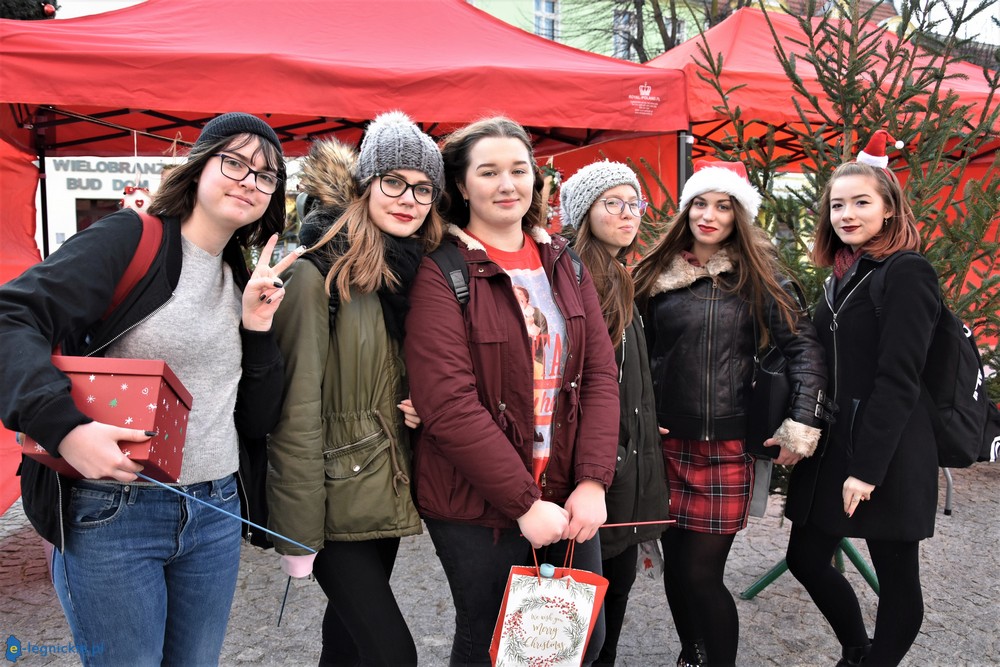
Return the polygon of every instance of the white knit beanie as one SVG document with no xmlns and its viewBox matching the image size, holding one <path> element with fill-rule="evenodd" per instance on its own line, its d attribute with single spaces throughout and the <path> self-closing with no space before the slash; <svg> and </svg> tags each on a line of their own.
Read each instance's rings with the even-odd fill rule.
<svg viewBox="0 0 1000 667">
<path fill-rule="evenodd" d="M 368 126 L 360 147 L 355 169 L 355 177 L 363 188 L 375 174 L 382 174 L 399 169 L 410 169 L 424 172 L 435 186 L 444 189 L 444 167 L 440 150 L 432 138 L 420 130 L 406 114 L 400 111 L 390 111 L 377 116 Z"/>
<path fill-rule="evenodd" d="M 750 183 L 746 175 L 746 167 L 740 162 L 702 161 L 695 165 L 695 171 L 683 187 L 678 209 L 682 210 L 696 197 L 709 192 L 718 192 L 727 194 L 739 202 L 749 214 L 751 219 L 756 218 L 762 201 L 762 196 Z"/>
<path fill-rule="evenodd" d="M 578 227 L 595 201 L 602 194 L 612 188 L 621 185 L 628 185 L 634 188 L 637 195 L 641 197 L 641 188 L 635 173 L 625 164 L 605 160 L 590 164 L 580 169 L 570 178 L 563 183 L 560 189 L 561 221 L 563 226 Z"/>
</svg>

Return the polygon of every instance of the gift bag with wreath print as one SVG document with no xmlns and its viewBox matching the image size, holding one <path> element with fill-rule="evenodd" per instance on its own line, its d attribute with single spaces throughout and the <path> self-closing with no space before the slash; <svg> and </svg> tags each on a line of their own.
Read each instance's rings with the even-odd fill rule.
<svg viewBox="0 0 1000 667">
<path fill-rule="evenodd" d="M 490 648 L 490 654 L 495 667 L 567 667 L 580 665 L 600 610 L 608 585 L 608 580 L 594 573 L 569 567 L 558 568 L 548 564 L 537 566 L 513 566 L 511 570 Z"/>
</svg>

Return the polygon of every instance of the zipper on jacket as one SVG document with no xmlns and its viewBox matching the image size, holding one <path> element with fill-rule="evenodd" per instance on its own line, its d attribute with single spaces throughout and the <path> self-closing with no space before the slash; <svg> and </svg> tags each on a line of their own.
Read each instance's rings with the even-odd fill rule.
<svg viewBox="0 0 1000 667">
<path fill-rule="evenodd" d="M 873 272 L 869 272 L 850 290 L 841 303 L 839 309 L 835 309 L 830 297 L 830 291 L 824 288 L 824 298 L 828 307 L 831 312 L 832 320 L 829 328 L 833 335 L 833 356 L 834 360 L 832 401 L 837 404 L 839 393 L 839 354 L 837 340 L 837 336 L 839 311 L 843 309 L 853 294 L 870 275 Z"/>
<path fill-rule="evenodd" d="M 621 363 L 619 366 L 618 383 L 621 384 L 623 379 L 623 371 L 626 360 L 627 343 L 625 330 L 623 329 L 621 341 L 622 355 Z"/>
<path fill-rule="evenodd" d="M 154 310 L 133 325 L 122 331 L 116 336 L 99 347 L 86 354 L 85 356 L 89 357 L 94 355 L 110 346 L 120 338 L 138 326 L 142 324 L 166 306 L 173 298 L 174 294 L 171 293 L 170 297 Z"/>
<path fill-rule="evenodd" d="M 712 388 L 714 384 L 715 372 L 711 364 L 712 358 L 715 326 L 715 301 L 718 297 L 718 285 L 717 278 L 713 277 L 710 297 L 707 301 L 708 309 L 706 314 L 707 326 L 707 331 L 706 335 L 707 343 L 705 362 L 706 371 L 704 376 L 703 393 L 705 404 L 705 413 L 703 423 L 703 428 L 701 440 L 705 441 L 709 440 L 710 428 L 713 418 Z"/>
</svg>

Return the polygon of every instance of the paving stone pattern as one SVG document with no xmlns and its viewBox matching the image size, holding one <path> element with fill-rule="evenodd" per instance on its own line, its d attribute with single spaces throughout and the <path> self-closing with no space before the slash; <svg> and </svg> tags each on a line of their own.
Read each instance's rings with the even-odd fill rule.
<svg viewBox="0 0 1000 667">
<path fill-rule="evenodd" d="M 981 464 L 954 472 L 953 516 L 938 516 L 936 536 L 924 542 L 920 552 L 926 614 L 921 632 L 903 664 L 910 667 L 1000 665 L 1000 465 Z M 315 665 L 318 660 L 320 625 L 326 598 L 313 580 L 293 580 L 281 626 L 275 625 L 286 582 L 274 553 L 244 545 L 237 591 L 222 659 L 222 665 Z M 787 572 L 751 600 L 736 599 L 742 626 L 738 665 L 833 665 L 839 657 L 839 644 L 803 589 Z M 0 519 L 0 641 L 11 634 L 35 644 L 65 644 L 72 640 L 50 583 L 40 541 L 29 526 L 18 501 Z M 392 581 L 417 644 L 421 665 L 447 665 L 454 620 L 449 591 L 428 535 L 403 540 Z M 659 579 L 639 578 L 635 584 L 619 648 L 619 666 L 638 667 L 673 664 L 679 651 Z M 781 518 L 781 496 L 771 496 L 766 516 L 752 521 L 736 538 L 725 579 L 735 595 L 747 588 L 783 556 L 790 525 Z M 848 560 L 846 574 L 858 592 L 871 631 L 878 599 Z M 16 664 L 30 666 L 79 664 L 73 657 L 25 655 Z M 944 506 L 945 483 L 942 476 L 940 506 Z M 863 540 L 854 542 L 867 558 Z"/>
</svg>

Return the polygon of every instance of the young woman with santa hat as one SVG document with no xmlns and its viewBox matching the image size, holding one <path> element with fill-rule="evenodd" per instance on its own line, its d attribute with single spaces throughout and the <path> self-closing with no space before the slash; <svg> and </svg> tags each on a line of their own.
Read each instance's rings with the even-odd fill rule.
<svg viewBox="0 0 1000 667">
<path fill-rule="evenodd" d="M 916 252 L 921 244 L 913 213 L 884 153 L 888 134 L 880 129 L 856 160 L 839 166 L 828 181 L 821 202 L 812 260 L 819 266 L 833 268 L 814 318 L 832 375 L 830 391 L 840 411 L 817 455 L 795 467 L 791 479 L 785 515 L 793 521 L 787 556 L 790 572 L 801 581 L 831 625 L 844 650 L 840 665 L 897 665 L 907 653 L 922 623 L 923 608 L 918 559 L 919 541 L 933 535 L 937 497 L 938 465 L 931 418 L 932 404 L 920 379 L 941 306 L 937 275 L 927 260 Z M 830 561 L 843 537 L 864 537 L 881 586 L 873 640 L 868 637 L 858 600 L 850 584 Z M 879 311 L 870 292 L 877 271 L 886 271 Z"/>
<path fill-rule="evenodd" d="M 678 522 L 663 534 L 665 590 L 682 648 L 677 665 L 733 665 L 736 661 L 739 627 L 736 605 L 722 578 L 735 534 L 746 526 L 755 462 L 745 448 L 748 393 L 754 372 L 755 356 L 775 344 L 784 354 L 793 395 L 783 422 L 766 444 L 781 446 L 778 463 L 789 464 L 812 454 L 821 435 L 817 407 L 826 388 L 826 370 L 821 346 L 790 281 L 783 274 L 772 244 L 762 229 L 754 224 L 762 198 L 749 182 L 741 162 L 701 163 L 683 188 L 678 212 L 665 235 L 635 269 L 636 299 L 644 317 L 659 426 L 669 430 L 662 443 L 670 487 L 670 517 Z"/>
</svg>

